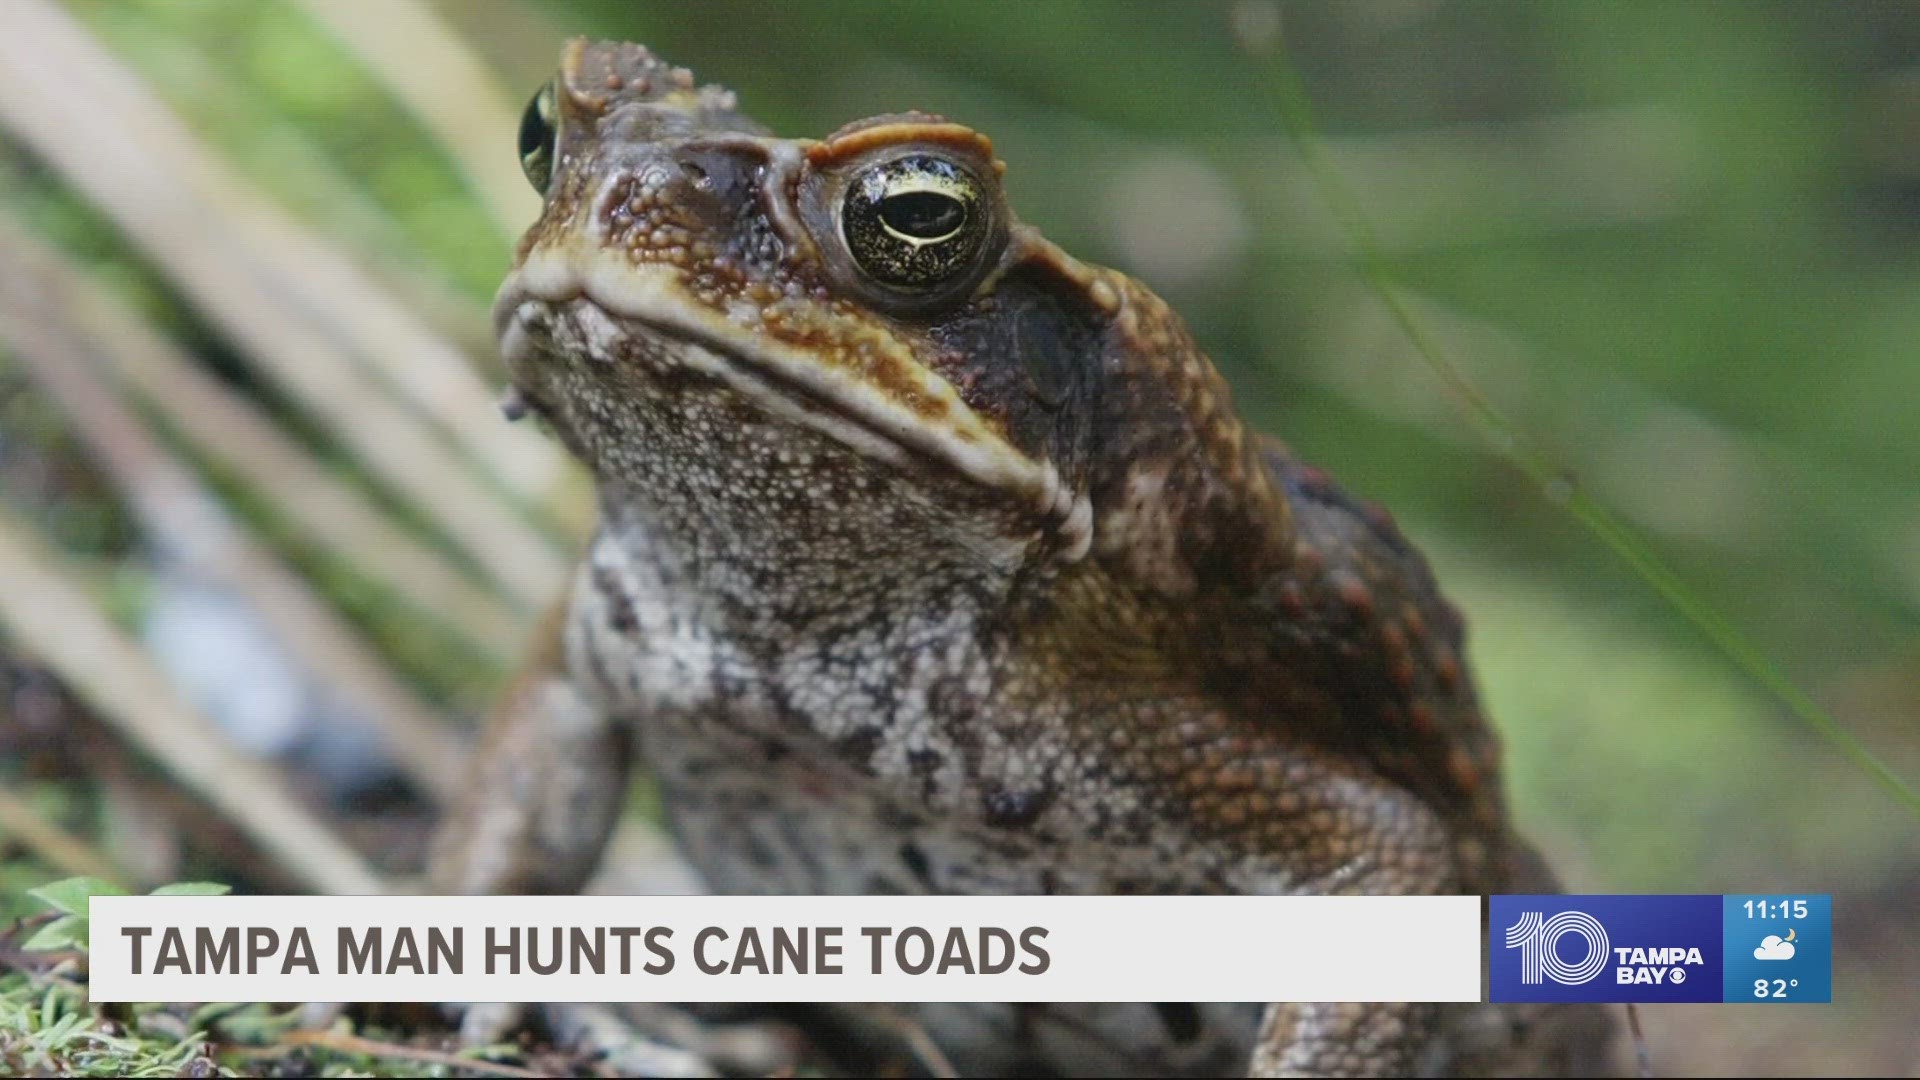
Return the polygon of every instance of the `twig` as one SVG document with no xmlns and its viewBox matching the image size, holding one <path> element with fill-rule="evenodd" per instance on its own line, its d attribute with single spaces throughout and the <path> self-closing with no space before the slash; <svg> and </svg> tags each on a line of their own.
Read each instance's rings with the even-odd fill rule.
<svg viewBox="0 0 1920 1080">
<path fill-rule="evenodd" d="M 272 161 L 274 172 L 263 188 L 297 206 L 306 225 L 357 257 L 360 264 L 377 279 L 376 284 L 480 365 L 481 376 L 491 382 L 500 370 L 487 305 L 460 289 L 425 250 L 392 242 L 406 231 L 400 218 L 369 194 L 359 162 L 344 160 L 320 146 L 311 128 L 291 120 L 270 95 L 260 95 L 235 76 L 222 39 L 183 33 L 165 19 L 133 18 L 116 26 L 140 35 L 138 67 L 148 84 L 196 130 L 245 124 L 247 148 L 241 152 Z M 531 190 L 506 154 L 500 163 L 531 198 Z"/>
<path fill-rule="evenodd" d="M 92 847 L 46 820 L 8 788 L 0 787 L 0 832 L 22 843 L 41 859 L 66 875 L 94 877 L 117 883 L 124 883 L 125 879 L 109 861 Z"/>
<path fill-rule="evenodd" d="M 538 199 L 502 151 L 515 127 L 517 104 L 492 74 L 429 5 L 415 0 L 299 0 L 300 7 L 340 38 L 448 150 L 504 231 L 522 229 L 539 211 Z"/>
<path fill-rule="evenodd" d="M 1626 1007 L 1630 1034 L 1635 1056 L 1636 1075 L 1644 1080 L 1649 1080 L 1656 1075 L 1653 1068 L 1650 1049 L 1641 1026 L 1637 1006 L 1633 1003 L 1628 1003 Z"/>
<path fill-rule="evenodd" d="M 133 880 L 147 887 L 181 879 L 184 831 L 175 817 L 165 812 L 154 797 L 152 777 L 135 775 L 129 768 L 131 755 L 112 737 L 92 741 L 87 753 L 89 772 L 97 787 L 98 803 L 96 831 L 108 856 Z M 205 837 L 195 837 L 204 851 Z"/>
<path fill-rule="evenodd" d="M 10 0 L 0 6 L 0 121 L 75 187 L 96 202 L 193 302 L 235 339 L 247 357 L 334 430 L 375 472 L 412 500 L 524 607 L 536 611 L 555 596 L 567 570 L 552 544 L 511 509 L 423 421 L 423 415 L 442 425 L 509 490 L 536 501 L 544 498 L 567 468 L 558 451 L 529 430 L 500 423 L 489 394 L 463 356 L 401 307 L 333 247 L 306 231 L 197 143 L 191 133 L 63 11 L 46 0 Z M 400 391 L 412 408 L 391 401 L 381 383 Z"/>
<path fill-rule="evenodd" d="M 931 1037 L 923 1025 L 908 1017 L 901 1017 L 896 1033 L 902 1037 L 919 1062 L 933 1076 L 939 1078 L 954 1078 L 960 1076 L 950 1060 Z"/>
<path fill-rule="evenodd" d="M 20 364 L 70 417 L 77 432 L 149 530 L 198 577 L 223 584 L 249 599 L 283 644 L 311 666 L 332 690 L 356 706 L 378 728 L 398 762 L 430 793 L 450 799 L 463 783 L 465 742 L 382 663 L 336 612 L 231 520 L 220 503 L 99 377 L 89 349 L 60 325 L 67 307 L 54 282 L 36 279 L 16 263 L 0 270 L 0 339 L 12 347 Z"/>
<path fill-rule="evenodd" d="M 315 1046 L 343 1053 L 390 1059 L 416 1061 L 470 1070 L 490 1075 L 517 1078 L 541 1078 L 546 1074 L 522 1068 L 437 1050 L 383 1042 L 349 1034 L 326 1031 L 293 1030 L 279 1037 L 282 1044 L 294 1046 Z"/>
<path fill-rule="evenodd" d="M 273 770 L 234 751 L 218 728 L 180 701 L 166 678 L 140 648 L 120 631 L 11 514 L 0 508 L 0 627 L 60 675 L 102 718 L 221 811 L 310 888 L 336 894 L 379 894 L 386 883 L 350 848 L 288 795 L 286 781 Z"/>
<path fill-rule="evenodd" d="M 10 254 L 0 273 L 23 273 L 59 298 L 63 321 L 98 342 L 97 357 L 165 417 L 172 430 L 208 459 L 233 472 L 321 546 L 389 588 L 415 608 L 485 648 L 499 661 L 516 658 L 528 623 L 524 616 L 453 569 L 447 560 L 397 526 L 370 499 L 325 468 L 249 403 L 184 355 L 54 248 L 35 239 L 17 218 L 0 207 L 0 247 Z"/>
</svg>

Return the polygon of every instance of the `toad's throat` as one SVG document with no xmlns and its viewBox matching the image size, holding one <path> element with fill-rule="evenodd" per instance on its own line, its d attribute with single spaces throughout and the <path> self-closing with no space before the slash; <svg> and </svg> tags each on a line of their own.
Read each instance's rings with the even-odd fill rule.
<svg viewBox="0 0 1920 1080">
<path fill-rule="evenodd" d="M 1059 536 L 1061 554 L 1070 559 L 1082 558 L 1091 545 L 1092 517 L 1088 497 L 1071 491 L 1052 463 L 1033 459 L 1010 446 L 977 418 L 945 383 L 920 371 L 918 391 L 942 401 L 944 417 L 936 420 L 848 371 L 818 361 L 803 350 L 770 340 L 750 320 L 734 321 L 684 295 L 673 272 L 663 267 L 609 266 L 600 259 L 535 252 L 507 279 L 495 303 L 495 318 L 502 349 L 512 367 L 536 360 L 539 344 L 529 321 L 581 301 L 587 349 L 611 360 L 640 340 L 659 343 L 674 362 L 716 378 L 773 415 L 823 433 L 872 458 L 906 470 L 937 467 L 1026 504 Z"/>
</svg>

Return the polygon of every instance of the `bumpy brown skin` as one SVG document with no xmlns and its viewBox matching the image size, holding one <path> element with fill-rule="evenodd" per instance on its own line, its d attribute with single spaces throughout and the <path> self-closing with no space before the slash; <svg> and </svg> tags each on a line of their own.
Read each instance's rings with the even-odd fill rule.
<svg viewBox="0 0 1920 1080">
<path fill-rule="evenodd" d="M 1131 278 L 1072 260 L 1011 215 L 985 138 L 935 117 L 911 113 L 853 124 L 823 141 L 773 139 L 736 111 L 732 97 L 630 45 L 571 43 L 562 59 L 554 180 L 495 311 L 518 394 L 597 475 L 603 526 L 578 580 L 565 630 L 567 678 L 523 683 L 483 756 L 481 780 L 446 838 L 437 881 L 460 890 L 575 890 L 593 866 L 635 755 L 654 772 L 682 850 L 717 891 L 1472 893 L 1551 890 L 1554 882 L 1506 823 L 1497 748 L 1465 671 L 1460 620 L 1389 517 L 1241 425 L 1223 383 L 1170 309 Z M 1131 1006 L 927 1006 L 920 1018 L 964 1070 L 1294 1075 L 1584 1073 L 1610 1070 L 1610 1024 L 1593 1008 L 1166 1004 Z M 905 153 L 937 155 L 977 184 L 980 248 L 922 292 L 888 290 L 850 252 L 838 215 L 856 179 Z"/>
</svg>

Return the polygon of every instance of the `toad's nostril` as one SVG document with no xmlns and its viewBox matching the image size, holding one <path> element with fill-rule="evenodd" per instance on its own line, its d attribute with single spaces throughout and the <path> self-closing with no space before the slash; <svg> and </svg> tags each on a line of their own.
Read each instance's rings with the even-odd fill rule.
<svg viewBox="0 0 1920 1080">
<path fill-rule="evenodd" d="M 752 196 L 753 179 L 758 168 L 764 165 L 765 154 L 756 146 L 703 141 L 682 146 L 674 152 L 673 158 L 679 170 L 681 180 L 698 192 L 727 204 L 735 204 Z"/>
</svg>

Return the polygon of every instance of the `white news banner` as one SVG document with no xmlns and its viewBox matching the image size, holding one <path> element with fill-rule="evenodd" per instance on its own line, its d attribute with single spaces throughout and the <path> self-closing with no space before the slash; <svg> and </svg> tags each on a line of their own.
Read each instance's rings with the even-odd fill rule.
<svg viewBox="0 0 1920 1080">
<path fill-rule="evenodd" d="M 1481 994 L 1481 905 L 1478 897 L 986 896 L 272 897 L 93 897 L 89 994 L 94 1001 L 677 1001 L 681 1002 L 970 1001 L 1071 1002 L 1182 1001 L 1476 1001 Z"/>
</svg>

